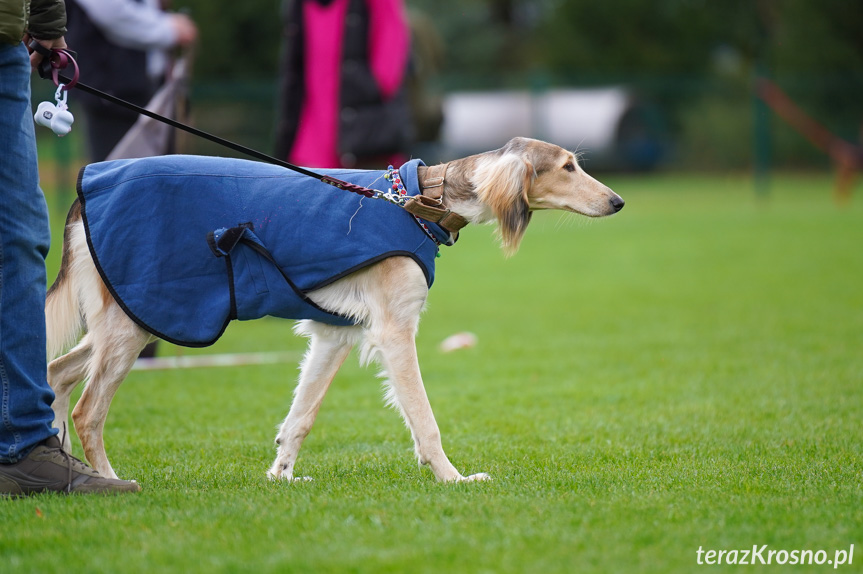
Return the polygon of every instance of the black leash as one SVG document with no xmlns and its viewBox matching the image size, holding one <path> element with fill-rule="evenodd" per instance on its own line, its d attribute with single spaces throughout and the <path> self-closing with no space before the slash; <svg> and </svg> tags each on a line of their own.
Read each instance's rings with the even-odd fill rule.
<svg viewBox="0 0 863 574">
<path fill-rule="evenodd" d="M 300 167 L 269 155 L 166 117 L 78 81 L 77 76 L 77 65 L 74 60 L 74 52 L 67 50 L 48 50 L 43 47 L 39 50 L 40 44 L 33 42 L 30 46 L 44 56 L 43 60 L 38 69 L 41 78 L 51 80 L 57 85 L 62 82 L 68 90 L 73 87 L 115 104 L 220 145 L 262 161 L 288 169 L 316 179 L 337 188 L 369 197 L 375 196 L 375 191 Z M 64 68 L 70 63 L 74 63 L 76 71 L 75 78 L 70 78 L 59 74 L 59 70 Z"/>
</svg>

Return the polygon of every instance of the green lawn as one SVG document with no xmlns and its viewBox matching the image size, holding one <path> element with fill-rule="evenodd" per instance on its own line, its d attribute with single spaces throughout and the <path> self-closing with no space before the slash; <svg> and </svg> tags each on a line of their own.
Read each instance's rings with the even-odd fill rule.
<svg viewBox="0 0 863 574">
<path fill-rule="evenodd" d="M 708 567 L 697 565 L 697 550 L 822 550 L 827 559 L 855 544 L 854 562 L 839 571 L 863 572 L 863 189 L 847 207 L 835 205 L 829 176 L 776 176 L 770 197 L 757 199 L 747 178 L 732 176 L 659 176 L 606 178 L 628 202 L 620 216 L 596 222 L 553 213 L 536 215 L 519 254 L 507 261 L 497 249 L 490 228 L 466 228 L 457 246 L 444 251 L 418 341 L 424 378 L 450 459 L 464 473 L 489 472 L 493 482 L 442 486 L 415 463 L 410 436 L 396 413 L 383 407 L 375 368 L 362 369 L 351 359 L 338 376 L 299 458 L 296 473 L 314 477 L 310 483 L 270 484 L 264 476 L 274 454 L 275 428 L 287 412 L 297 371 L 294 364 L 132 373 L 116 398 L 105 430 L 108 452 L 120 476 L 138 479 L 145 490 L 138 496 L 109 499 L 50 496 L 0 502 L 0 572 L 691 572 Z M 161 348 L 161 354 L 294 350 L 299 357 L 304 346 L 284 320 L 234 324 L 216 346 L 206 349 Z M 436 349 L 442 338 L 461 330 L 477 333 L 479 345 L 445 356 Z M 834 566 L 777 566 L 770 571 L 828 571 Z M 711 567 L 715 570 L 750 571 L 752 566 Z M 49 266 L 56 271 L 58 245 Z"/>
</svg>

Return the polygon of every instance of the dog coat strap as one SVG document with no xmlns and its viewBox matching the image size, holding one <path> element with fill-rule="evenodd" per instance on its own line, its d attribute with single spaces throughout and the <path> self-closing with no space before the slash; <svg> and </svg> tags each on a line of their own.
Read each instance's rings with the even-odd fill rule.
<svg viewBox="0 0 863 574">
<path fill-rule="evenodd" d="M 207 236 L 207 243 L 214 255 L 225 260 L 229 291 L 229 313 L 228 318 L 235 321 L 238 317 L 233 262 L 231 257 L 231 253 L 236 246 L 241 240 L 247 229 L 253 229 L 253 225 L 250 223 L 244 223 L 229 229 L 224 228 L 209 232 Z"/>
<path fill-rule="evenodd" d="M 242 238 L 246 229 L 254 230 L 253 224 L 248 222 L 229 229 L 221 229 L 209 232 L 207 238 L 207 242 L 216 257 L 228 257 L 233 249 Z"/>
</svg>

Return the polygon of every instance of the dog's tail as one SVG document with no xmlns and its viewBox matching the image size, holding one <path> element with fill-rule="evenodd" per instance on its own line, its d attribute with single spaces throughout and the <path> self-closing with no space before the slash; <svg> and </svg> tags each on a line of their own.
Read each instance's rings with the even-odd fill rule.
<svg viewBox="0 0 863 574">
<path fill-rule="evenodd" d="M 47 293 L 45 310 L 47 338 L 47 352 L 49 360 L 58 356 L 76 341 L 84 327 L 74 272 L 75 258 L 72 239 L 75 227 L 81 220 L 81 206 L 77 199 L 69 211 L 64 232 L 63 250 L 60 270 L 55 281 Z"/>
</svg>

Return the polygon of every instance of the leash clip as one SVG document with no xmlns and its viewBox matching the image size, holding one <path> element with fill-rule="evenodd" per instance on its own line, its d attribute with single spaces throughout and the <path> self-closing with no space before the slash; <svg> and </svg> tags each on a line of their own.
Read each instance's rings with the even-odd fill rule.
<svg viewBox="0 0 863 574">
<path fill-rule="evenodd" d="M 60 83 L 54 95 L 56 103 L 57 110 L 64 110 L 68 109 L 67 103 L 68 91 L 66 84 Z"/>
</svg>

